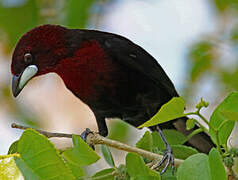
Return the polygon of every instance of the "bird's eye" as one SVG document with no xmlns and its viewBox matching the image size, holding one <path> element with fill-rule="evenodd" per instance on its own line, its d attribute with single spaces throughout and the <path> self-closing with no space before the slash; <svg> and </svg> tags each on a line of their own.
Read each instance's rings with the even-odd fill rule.
<svg viewBox="0 0 238 180">
<path fill-rule="evenodd" d="M 26 53 L 24 56 L 24 59 L 25 63 L 29 64 L 32 63 L 32 55 L 30 53 Z"/>
</svg>

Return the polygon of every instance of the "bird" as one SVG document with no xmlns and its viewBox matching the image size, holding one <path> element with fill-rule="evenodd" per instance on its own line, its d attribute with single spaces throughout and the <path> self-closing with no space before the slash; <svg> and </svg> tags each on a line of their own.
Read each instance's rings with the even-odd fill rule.
<svg viewBox="0 0 238 180">
<path fill-rule="evenodd" d="M 103 136 L 108 136 L 108 130 L 105 119 L 108 118 L 119 118 L 131 125 L 137 127 L 145 122 L 155 115 L 162 106 L 173 98 L 179 96 L 171 80 L 156 59 L 141 47 L 125 37 L 115 34 L 96 30 L 80 29 L 71 29 L 58 25 L 45 24 L 34 28 L 23 35 L 17 43 L 12 56 L 11 71 L 13 75 L 12 80 L 12 92 L 14 97 L 17 97 L 24 87 L 32 78 L 52 72 L 58 74 L 64 82 L 65 86 L 78 98 L 84 102 L 93 112 L 96 118 L 99 134 Z M 165 172 L 169 164 L 173 162 L 174 158 L 171 148 L 163 134 L 162 129 L 177 129 L 187 136 L 191 131 L 186 130 L 185 122 L 188 117 L 184 117 L 149 128 L 154 131 L 158 131 L 166 146 L 166 149 L 161 164 L 167 159 L 166 165 L 162 172 Z M 188 143 L 202 152 L 208 152 L 214 145 L 209 136 L 203 132 L 192 137 Z"/>
</svg>

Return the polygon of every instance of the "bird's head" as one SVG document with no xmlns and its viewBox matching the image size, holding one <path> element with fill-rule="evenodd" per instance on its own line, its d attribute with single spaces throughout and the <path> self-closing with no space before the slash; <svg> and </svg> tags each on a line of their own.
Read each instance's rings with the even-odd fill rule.
<svg viewBox="0 0 238 180">
<path fill-rule="evenodd" d="M 54 72 L 56 65 L 60 59 L 64 58 L 68 54 L 67 49 L 65 45 L 65 37 L 67 29 L 63 27 L 54 25 L 44 25 L 36 28 L 28 32 L 24 35 L 22 37 L 17 44 L 13 54 L 11 68 L 13 76 L 12 83 L 12 92 L 15 97 L 20 93 L 29 80 L 36 76 L 44 74 L 50 72 Z"/>
</svg>

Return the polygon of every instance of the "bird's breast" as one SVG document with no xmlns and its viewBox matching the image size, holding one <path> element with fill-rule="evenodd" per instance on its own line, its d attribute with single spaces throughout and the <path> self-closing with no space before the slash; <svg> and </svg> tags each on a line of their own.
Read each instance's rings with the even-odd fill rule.
<svg viewBox="0 0 238 180">
<path fill-rule="evenodd" d="M 121 66 L 118 62 L 111 59 L 107 55 L 99 45 L 95 42 L 91 42 L 82 47 L 77 51 L 75 52 L 73 57 L 67 58 L 61 61 L 57 69 L 57 74 L 59 74 L 63 80 L 68 89 L 70 89 L 73 93 L 87 104 L 98 99 L 103 95 L 112 96 L 116 96 L 116 92 L 118 88 L 123 82 L 127 81 L 127 73 Z"/>
</svg>

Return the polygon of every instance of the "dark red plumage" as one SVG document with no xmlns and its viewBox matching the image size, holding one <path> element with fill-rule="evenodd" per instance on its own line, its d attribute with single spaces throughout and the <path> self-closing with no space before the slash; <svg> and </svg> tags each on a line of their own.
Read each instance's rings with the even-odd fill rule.
<svg viewBox="0 0 238 180">
<path fill-rule="evenodd" d="M 58 75 L 59 74 L 64 81 L 67 87 L 85 102 L 90 104 L 90 101 L 99 97 L 100 95 L 94 87 L 97 86 L 104 87 L 110 89 L 110 94 L 114 93 L 113 89 L 116 88 L 115 78 L 119 78 L 123 76 L 120 70 L 121 70 L 115 62 L 111 61 L 104 51 L 100 46 L 98 42 L 94 40 L 83 43 L 75 52 L 72 57 L 66 58 L 61 60 L 60 64 L 57 65 L 55 71 Z M 114 74 L 117 73 L 117 76 Z"/>
<path fill-rule="evenodd" d="M 36 28 L 25 34 L 18 43 L 14 52 L 12 62 L 12 72 L 15 76 L 19 76 L 23 72 L 25 68 L 32 64 L 38 67 L 38 71 L 36 75 L 41 75 L 50 72 L 55 72 L 62 78 L 65 84 L 73 93 L 90 107 L 95 114 L 100 134 L 106 136 L 108 132 L 104 118 L 117 117 L 121 118 L 125 121 L 134 126 L 138 126 L 151 118 L 159 109 L 163 104 L 167 102 L 173 97 L 178 96 L 173 84 L 164 71 L 154 58 L 143 49 L 129 40 L 121 36 L 104 32 L 89 30 L 67 29 L 61 26 L 45 25 Z M 203 152 L 207 152 L 213 145 L 207 135 L 201 134 L 193 137 L 191 143 Z M 163 128 L 175 128 L 173 121 L 159 125 Z M 24 55 L 29 52 L 32 56 L 32 62 L 29 63 L 24 61 Z M 184 120 L 179 120 L 180 124 L 178 128 L 186 134 L 185 125 Z"/>
</svg>

